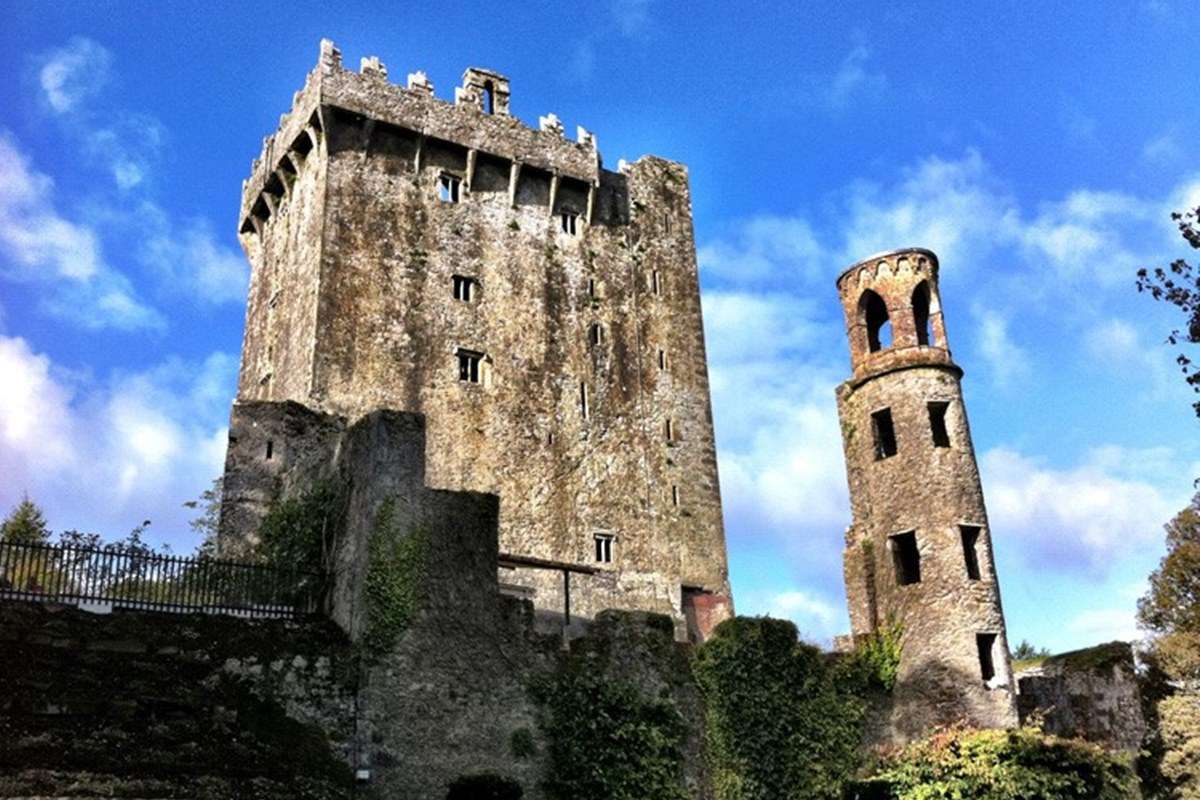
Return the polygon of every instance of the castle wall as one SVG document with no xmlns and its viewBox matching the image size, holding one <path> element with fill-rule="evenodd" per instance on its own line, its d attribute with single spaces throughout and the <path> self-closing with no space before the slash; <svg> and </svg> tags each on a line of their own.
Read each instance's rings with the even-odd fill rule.
<svg viewBox="0 0 1200 800">
<path fill-rule="evenodd" d="M 861 637 L 896 623 L 902 627 L 902 650 L 898 682 L 889 705 L 875 722 L 873 739 L 899 743 L 922 735 L 937 726 L 965 720 L 986 728 L 1015 725 L 1014 689 L 989 525 L 960 384 L 961 370 L 952 363 L 937 300 L 936 261 L 922 250 L 883 255 L 847 271 L 839 282 L 846 313 L 855 376 L 838 388 L 838 404 L 850 490 L 853 523 L 846 531 L 845 569 L 847 594 L 853 634 Z M 886 307 L 893 338 L 870 347 L 871 332 L 861 299 L 868 290 L 877 294 Z M 920 286 L 930 287 L 931 315 L 920 342 L 913 296 Z M 936 430 L 929 404 L 943 404 L 944 430 Z"/>
<path fill-rule="evenodd" d="M 319 130 L 288 195 L 272 200 L 268 160 L 281 158 L 278 140 L 269 140 L 246 188 L 242 239 L 254 269 L 239 400 L 290 400 L 352 419 L 381 407 L 423 413 L 427 420 L 426 482 L 434 488 L 495 493 L 501 497 L 501 552 L 593 566 L 612 575 L 581 582 L 572 606 L 582 616 L 613 606 L 670 613 L 684 631 L 684 587 L 726 598 L 714 607 L 729 608 L 729 590 L 686 169 L 649 156 L 614 173 L 600 169 L 593 139 L 571 144 L 550 126 L 534 132 L 506 114 L 484 115 L 469 99 L 450 106 L 421 90 L 392 86 L 372 67 L 360 75 L 343 70 L 327 49 L 276 136 L 289 139 L 307 113 Z M 557 604 L 562 590 L 553 577 L 521 568 L 502 577 L 533 591 L 537 605 Z M 478 383 L 460 380 L 458 350 L 481 354 Z M 444 174 L 460 180 L 459 203 L 438 199 L 438 180 Z M 596 533 L 614 536 L 612 564 L 596 563 Z M 474 280 L 471 301 L 454 298 L 453 275 Z M 562 213 L 577 214 L 575 234 L 563 232 Z"/>
</svg>

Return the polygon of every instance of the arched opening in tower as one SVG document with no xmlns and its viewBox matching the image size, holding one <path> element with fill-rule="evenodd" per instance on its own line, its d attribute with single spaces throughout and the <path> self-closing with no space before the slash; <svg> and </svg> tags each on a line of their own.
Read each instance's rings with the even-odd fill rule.
<svg viewBox="0 0 1200 800">
<path fill-rule="evenodd" d="M 486 81 L 483 87 L 483 109 L 485 113 L 490 115 L 494 113 L 494 84 L 490 81 Z"/>
<path fill-rule="evenodd" d="M 931 306 L 930 288 L 927 282 L 923 281 L 914 289 L 912 300 L 912 307 L 917 339 L 918 344 L 927 346 L 934 343 L 934 338 L 930 314 Z"/>
<path fill-rule="evenodd" d="M 863 316 L 867 330 L 869 351 L 874 352 L 890 347 L 892 343 L 892 331 L 888 311 L 885 303 L 881 297 L 873 291 L 866 289 L 860 301 L 860 312 Z"/>
</svg>

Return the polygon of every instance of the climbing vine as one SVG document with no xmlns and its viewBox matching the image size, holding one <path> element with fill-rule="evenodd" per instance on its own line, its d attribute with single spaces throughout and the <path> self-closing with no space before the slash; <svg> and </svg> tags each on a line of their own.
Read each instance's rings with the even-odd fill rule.
<svg viewBox="0 0 1200 800">
<path fill-rule="evenodd" d="M 898 674 L 902 648 L 903 625 L 892 620 L 870 635 L 858 638 L 854 652 L 841 657 L 834 670 L 835 677 L 846 691 L 856 693 L 872 690 L 890 691 L 894 688 Z"/>
<path fill-rule="evenodd" d="M 429 552 L 430 536 L 426 529 L 418 527 L 402 532 L 396 520 L 395 503 L 390 498 L 382 504 L 377 514 L 369 542 L 368 567 L 364 585 L 366 621 L 362 643 L 369 655 L 377 656 L 390 649 L 412 622 L 419 610 L 423 598 Z"/>
<path fill-rule="evenodd" d="M 785 620 L 739 617 L 722 623 L 695 655 L 694 672 L 704 698 L 707 750 L 716 800 L 802 800 L 840 797 L 843 785 L 860 765 L 859 751 L 866 708 L 854 680 L 857 670 L 842 674 L 818 648 L 798 641 L 795 625 Z"/>
</svg>

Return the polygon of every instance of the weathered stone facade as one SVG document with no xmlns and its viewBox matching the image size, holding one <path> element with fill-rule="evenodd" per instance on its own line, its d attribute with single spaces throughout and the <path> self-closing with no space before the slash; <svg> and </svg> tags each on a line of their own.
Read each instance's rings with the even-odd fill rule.
<svg viewBox="0 0 1200 800">
<path fill-rule="evenodd" d="M 894 623 L 902 628 L 902 650 L 899 675 L 892 702 L 876 725 L 878 740 L 896 742 L 915 738 L 937 725 L 963 721 L 982 727 L 1007 727 L 1016 723 L 1013 680 L 988 521 L 960 386 L 961 370 L 952 360 L 940 307 L 937 257 L 927 250 L 907 249 L 874 256 L 846 269 L 837 281 L 850 343 L 853 374 L 837 391 L 854 523 L 846 530 L 845 579 L 853 635 L 867 635 Z"/>
<path fill-rule="evenodd" d="M 577 142 L 567 140 L 553 114 L 532 130 L 510 115 L 508 79 L 486 70 L 468 69 L 453 104 L 437 99 L 422 73 L 411 74 L 406 88 L 389 83 L 379 59 L 364 59 L 361 73 L 342 68 L 340 52 L 324 41 L 320 59 L 244 182 L 240 238 L 253 267 L 238 395 L 231 421 L 232 437 L 254 421 L 242 419 L 246 402 L 288 400 L 351 420 L 381 407 L 423 413 L 428 421 L 425 481 L 433 488 L 486 492 L 500 495 L 500 550 L 508 555 L 595 568 L 605 591 L 581 591 L 571 598 L 574 613 L 586 617 L 611 606 L 669 613 L 682 633 L 702 634 L 731 611 L 687 175 L 683 165 L 647 156 L 614 172 L 603 169 L 594 136 L 580 128 Z M 243 479 L 268 454 L 231 440 L 227 489 L 221 547 L 234 552 L 277 487 Z M 544 608 L 563 608 L 562 579 L 555 572 L 518 568 L 503 573 L 503 582 Z"/>
</svg>

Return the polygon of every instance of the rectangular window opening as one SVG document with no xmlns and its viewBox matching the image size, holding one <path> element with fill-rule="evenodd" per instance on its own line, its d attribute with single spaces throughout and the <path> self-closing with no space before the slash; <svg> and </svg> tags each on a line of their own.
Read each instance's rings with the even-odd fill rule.
<svg viewBox="0 0 1200 800">
<path fill-rule="evenodd" d="M 571 212 L 563 212 L 560 216 L 560 226 L 562 233 L 572 236 L 577 236 L 578 220 L 578 214 Z"/>
<path fill-rule="evenodd" d="M 927 403 L 932 439 L 935 447 L 945 448 L 950 446 L 950 439 L 946 422 L 946 416 L 950 402 L 941 401 Z"/>
<path fill-rule="evenodd" d="M 483 355 L 477 352 L 459 349 L 456 354 L 458 363 L 459 377 L 460 382 L 476 383 L 480 383 L 480 365 Z"/>
<path fill-rule="evenodd" d="M 896 534 L 889 537 L 889 545 L 892 553 L 897 584 L 902 586 L 921 582 L 920 557 L 915 531 L 904 533 Z"/>
<path fill-rule="evenodd" d="M 987 684 L 995 678 L 995 667 L 994 650 L 997 637 L 996 633 L 977 633 L 976 638 L 982 680 Z"/>
<path fill-rule="evenodd" d="M 674 507 L 678 508 L 680 504 L 680 491 L 678 485 L 672 485 L 671 491 L 672 497 L 672 503 Z"/>
<path fill-rule="evenodd" d="M 467 276 L 455 275 L 452 278 L 454 299 L 465 302 L 472 302 L 474 298 L 476 282 L 473 278 Z"/>
<path fill-rule="evenodd" d="M 959 525 L 967 575 L 970 580 L 981 580 L 980 564 L 978 554 L 978 545 L 982 529 L 978 526 Z"/>
<path fill-rule="evenodd" d="M 666 351 L 662 349 L 658 349 L 657 353 L 658 355 L 658 367 L 661 371 L 665 371 L 667 368 L 667 356 Z"/>
<path fill-rule="evenodd" d="M 598 533 L 594 535 L 595 559 L 596 563 L 612 563 L 613 559 L 613 545 L 614 537 L 610 534 Z"/>
<path fill-rule="evenodd" d="M 651 277 L 651 283 L 652 293 L 659 296 L 662 292 L 662 284 L 659 271 L 653 270 Z"/>
<path fill-rule="evenodd" d="M 273 440 L 268 440 L 266 444 L 266 459 L 269 460 L 273 458 Z"/>
<path fill-rule="evenodd" d="M 589 419 L 590 415 L 588 388 L 585 382 L 580 382 L 580 403 L 582 418 L 585 420 Z"/>
<path fill-rule="evenodd" d="M 461 180 L 456 176 L 446 173 L 441 173 L 438 178 L 438 197 L 442 202 L 453 203 L 458 203 L 460 199 Z"/>
<path fill-rule="evenodd" d="M 896 455 L 897 451 L 897 442 L 890 407 L 871 413 L 872 428 L 874 436 L 875 458 L 881 460 Z"/>
<path fill-rule="evenodd" d="M 677 432 L 675 424 L 672 418 L 666 418 L 664 428 L 665 438 L 668 444 L 675 443 Z"/>
</svg>

